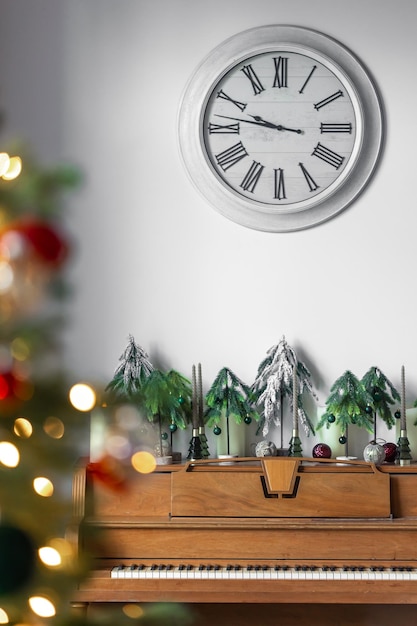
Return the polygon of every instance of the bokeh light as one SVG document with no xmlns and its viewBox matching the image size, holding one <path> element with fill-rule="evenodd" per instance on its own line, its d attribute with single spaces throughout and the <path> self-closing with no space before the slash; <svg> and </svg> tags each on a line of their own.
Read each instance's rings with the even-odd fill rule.
<svg viewBox="0 0 417 626">
<path fill-rule="evenodd" d="M 91 386 L 84 383 L 78 383 L 73 385 L 69 393 L 69 398 L 71 403 L 77 410 L 85 412 L 89 411 L 95 406 L 96 400 L 96 395 L 94 390 Z"/>
<path fill-rule="evenodd" d="M 17 467 L 19 463 L 20 459 L 20 455 L 18 450 L 16 446 L 10 442 L 4 441 L 0 441 L 0 463 L 8 467 L 13 468 Z"/>
<path fill-rule="evenodd" d="M 5 152 L 1 152 L 0 155 L 0 176 L 2 177 L 8 170 L 10 166 L 10 159 L 9 155 Z"/>
<path fill-rule="evenodd" d="M 9 623 L 9 619 L 8 615 L 4 609 L 0 608 L 0 624 L 7 624 Z"/>
<path fill-rule="evenodd" d="M 142 607 L 136 604 L 127 604 L 123 606 L 122 610 L 125 615 L 130 618 L 134 619 L 138 619 L 144 616 L 144 611 Z"/>
<path fill-rule="evenodd" d="M 13 269 L 10 264 L 6 261 L 0 261 L 0 293 L 4 293 L 8 291 L 11 287 L 13 283 L 14 277 Z"/>
<path fill-rule="evenodd" d="M 53 603 L 47 598 L 43 596 L 33 596 L 29 598 L 29 604 L 33 612 L 37 615 L 41 617 L 53 617 L 56 613 L 55 607 Z"/>
<path fill-rule="evenodd" d="M 137 472 L 141 473 L 146 474 L 150 473 L 154 471 L 156 467 L 156 460 L 154 456 L 150 452 L 144 451 L 138 451 L 132 455 L 131 459 L 131 463 L 133 467 Z"/>
<path fill-rule="evenodd" d="M 54 548 L 50 546 L 42 546 L 38 551 L 39 557 L 44 564 L 50 567 L 56 567 L 61 565 L 62 561 L 60 553 Z"/>
<path fill-rule="evenodd" d="M 6 171 L 3 173 L 2 178 L 5 180 L 13 180 L 19 176 L 22 170 L 22 159 L 18 156 L 14 156 L 9 158 L 9 165 Z"/>
<path fill-rule="evenodd" d="M 14 432 L 18 437 L 25 438 L 29 438 L 33 432 L 33 428 L 31 422 L 25 418 L 20 417 L 15 420 L 14 425 Z"/>
<path fill-rule="evenodd" d="M 37 494 L 43 497 L 49 497 L 53 495 L 54 489 L 53 484 L 48 478 L 44 477 L 36 477 L 33 482 L 34 489 Z"/>
<path fill-rule="evenodd" d="M 49 416 L 45 421 L 43 427 L 45 433 L 49 436 L 54 439 L 60 439 L 64 436 L 65 428 L 64 423 L 60 419 L 53 416 Z"/>
</svg>

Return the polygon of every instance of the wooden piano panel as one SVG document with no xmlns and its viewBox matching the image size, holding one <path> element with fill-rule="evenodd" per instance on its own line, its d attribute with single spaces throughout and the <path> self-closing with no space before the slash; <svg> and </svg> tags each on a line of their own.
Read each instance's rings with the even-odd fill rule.
<svg viewBox="0 0 417 626">
<path fill-rule="evenodd" d="M 396 624 L 403 626 L 416 626 L 416 610 L 414 606 L 386 605 L 382 606 L 374 605 L 364 605 L 338 604 L 332 605 L 306 604 L 302 605 L 294 604 L 249 604 L 239 605 L 226 603 L 208 604 L 203 603 L 198 605 L 192 605 L 182 604 L 172 609 L 168 623 L 172 626 L 332 626 L 392 626 Z M 110 622 L 109 618 L 113 619 L 112 623 L 117 624 L 117 619 L 122 616 L 122 605 L 115 605 L 111 608 L 106 604 L 97 604 L 88 611 L 97 624 Z M 147 611 L 145 606 L 144 617 L 153 612 L 153 606 Z M 178 614 L 178 621 L 174 618 Z"/>
<path fill-rule="evenodd" d="M 117 559 L 163 559 L 168 557 L 174 559 L 245 559 L 249 560 L 268 559 L 344 560 L 348 563 L 355 559 L 417 560 L 417 529 L 398 520 L 377 521 L 372 524 L 347 522 L 340 524 L 316 523 L 312 520 L 303 525 L 292 519 L 287 525 L 267 523 L 261 520 L 252 524 L 228 525 L 213 520 L 204 524 L 201 520 L 196 524 L 165 521 L 164 525 L 150 519 L 148 523 L 132 525 L 127 522 L 118 527 L 99 527 L 95 534 L 95 540 L 99 539 L 102 557 Z M 88 543 L 84 548 L 89 549 Z"/>
<path fill-rule="evenodd" d="M 170 601 L 190 607 L 191 625 L 246 626 L 282 623 L 286 626 L 389 626 L 395 618 L 403 626 L 414 626 L 417 622 L 417 582 L 389 581 L 370 583 L 365 582 L 305 581 L 251 581 L 247 584 L 237 581 L 148 581 L 110 579 L 111 567 L 120 564 L 130 564 L 145 559 L 158 561 L 227 562 L 286 561 L 316 563 L 338 562 L 348 564 L 364 561 L 371 564 L 408 562 L 414 566 L 417 562 L 417 467 L 382 466 L 381 472 L 389 477 L 390 506 L 393 517 L 365 518 L 275 517 L 268 512 L 263 516 L 234 517 L 206 516 L 199 503 L 200 515 L 172 517 L 172 472 L 181 473 L 181 467 L 166 467 L 146 476 L 133 474 L 127 492 L 112 492 L 80 469 L 74 481 L 74 512 L 81 533 L 73 532 L 74 537 L 80 536 L 79 550 L 94 557 L 94 570 L 74 596 L 74 602 L 85 606 L 90 603 L 89 611 L 95 611 L 101 604 L 115 608 L 121 602 L 139 603 L 146 608 L 147 603 Z M 248 467 L 240 477 L 240 483 L 248 484 L 248 477 L 254 472 Z M 308 479 L 314 485 L 314 467 Z M 259 486 L 259 470 L 255 482 Z M 218 511 L 222 512 L 221 498 Z"/>
</svg>

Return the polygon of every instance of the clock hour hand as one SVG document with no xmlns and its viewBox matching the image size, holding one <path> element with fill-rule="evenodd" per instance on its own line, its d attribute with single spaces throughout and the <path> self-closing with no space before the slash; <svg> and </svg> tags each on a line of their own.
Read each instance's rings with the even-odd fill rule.
<svg viewBox="0 0 417 626">
<path fill-rule="evenodd" d="M 216 114 L 217 117 L 220 117 L 226 119 L 243 122 L 256 125 L 263 127 L 278 129 L 278 126 L 272 123 L 264 121 L 260 118 L 258 119 L 257 120 L 258 116 L 249 116 L 254 118 L 255 121 L 247 119 Z"/>
<path fill-rule="evenodd" d="M 250 116 L 253 117 L 256 122 L 262 123 L 267 126 L 275 128 L 280 131 L 285 131 L 294 132 L 298 134 L 302 134 L 304 132 L 300 129 L 295 129 L 286 127 L 282 125 L 276 125 L 271 123 L 264 120 L 259 116 Z"/>
</svg>

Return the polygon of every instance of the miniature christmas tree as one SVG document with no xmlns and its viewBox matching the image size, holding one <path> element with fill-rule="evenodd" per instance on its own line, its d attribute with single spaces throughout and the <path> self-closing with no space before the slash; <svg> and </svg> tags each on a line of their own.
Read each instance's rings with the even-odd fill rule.
<svg viewBox="0 0 417 626">
<path fill-rule="evenodd" d="M 390 430 L 395 423 L 395 419 L 391 412 L 390 405 L 401 401 L 400 395 L 394 386 L 381 371 L 378 367 L 371 367 L 362 378 L 361 382 L 367 392 L 371 395 L 373 400 L 372 404 L 366 407 L 367 412 L 373 416 L 373 438 L 375 441 L 377 437 L 376 432 L 377 416 L 378 414 Z"/>
<path fill-rule="evenodd" d="M 141 406 L 148 420 L 153 423 L 158 423 L 159 443 L 158 456 L 164 456 L 163 451 L 165 447 L 163 442 L 167 440 L 168 436 L 163 430 L 165 424 L 173 431 L 177 428 L 185 429 L 190 420 L 191 394 L 191 382 L 174 369 L 166 373 L 158 369 L 153 369 L 143 382 L 140 390 Z"/>
<path fill-rule="evenodd" d="M 307 434 L 314 433 L 314 428 L 303 406 L 302 397 L 305 390 L 316 398 L 310 381 L 311 375 L 305 364 L 297 359 L 295 351 L 290 347 L 284 337 L 279 343 L 268 350 L 267 356 L 259 365 L 256 379 L 252 386 L 252 390 L 256 397 L 256 405 L 261 408 L 261 416 L 260 429 L 265 437 L 273 424 L 281 427 L 281 449 L 283 445 L 283 409 L 284 399 L 288 397 L 291 410 L 294 410 L 294 394 L 293 390 L 294 376 L 294 368 L 296 368 L 297 396 L 297 412 L 298 418 Z"/>
<path fill-rule="evenodd" d="M 121 363 L 116 370 L 113 378 L 107 386 L 106 389 L 115 400 L 120 400 L 133 401 L 139 399 L 139 393 L 144 382 L 155 368 L 149 360 L 148 355 L 141 346 L 135 343 L 133 336 L 129 334 L 129 343 L 120 358 Z"/>
<path fill-rule="evenodd" d="M 326 401 L 326 410 L 319 421 L 317 429 L 322 428 L 325 424 L 328 429 L 332 423 L 339 426 L 342 434 L 338 441 L 342 444 L 348 444 L 348 425 L 354 424 L 367 430 L 372 433 L 373 427 L 373 421 L 369 413 L 368 407 L 372 405 L 373 397 L 355 375 L 348 370 L 335 381 L 331 388 L 329 397 Z"/>
<path fill-rule="evenodd" d="M 232 417 L 237 424 L 245 423 L 250 424 L 253 419 L 259 419 L 258 413 L 253 408 L 251 397 L 251 389 L 235 374 L 228 368 L 224 366 L 218 373 L 211 387 L 206 395 L 206 402 L 207 408 L 205 414 L 207 426 L 210 427 L 215 426 L 213 431 L 215 435 L 220 435 L 221 431 L 220 425 L 223 414 L 226 418 L 227 436 L 227 453 L 230 454 L 230 445 L 229 418 Z"/>
</svg>

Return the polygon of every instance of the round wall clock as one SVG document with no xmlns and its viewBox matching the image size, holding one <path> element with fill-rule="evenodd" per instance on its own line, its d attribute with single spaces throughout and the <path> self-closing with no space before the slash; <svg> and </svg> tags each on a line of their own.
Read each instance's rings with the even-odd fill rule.
<svg viewBox="0 0 417 626">
<path fill-rule="evenodd" d="M 342 211 L 359 195 L 373 174 L 381 151 L 383 132 L 382 106 L 373 82 L 363 65 L 349 50 L 327 35 L 297 26 L 270 25 L 244 31 L 223 42 L 203 60 L 187 85 L 179 111 L 179 137 L 181 154 L 191 179 L 209 202 L 223 215 L 244 226 L 259 230 L 281 232 L 303 229 L 321 223 Z"/>
</svg>

